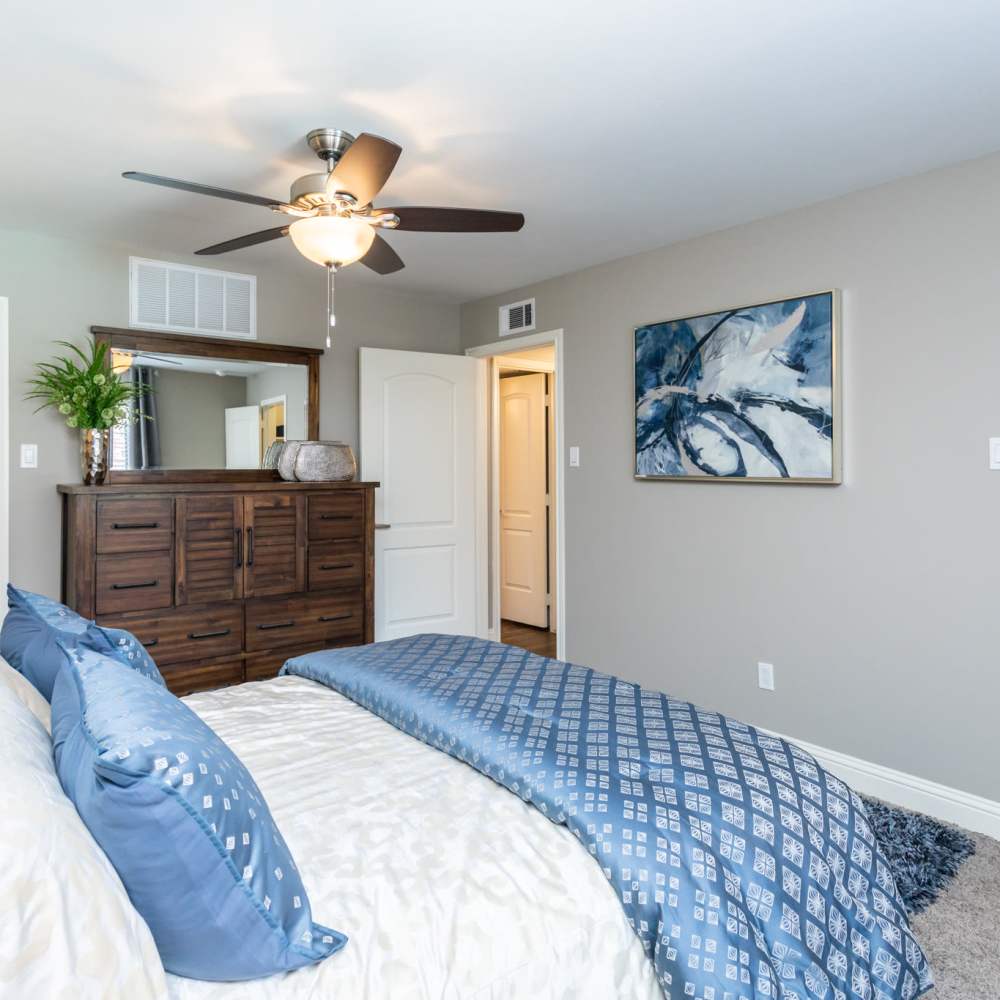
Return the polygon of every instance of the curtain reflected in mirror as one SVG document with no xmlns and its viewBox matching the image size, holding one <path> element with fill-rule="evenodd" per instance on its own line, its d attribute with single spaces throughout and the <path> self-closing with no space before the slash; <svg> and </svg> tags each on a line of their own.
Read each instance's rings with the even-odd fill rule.
<svg viewBox="0 0 1000 1000">
<path fill-rule="evenodd" d="M 112 430 L 111 467 L 115 470 L 184 469 L 258 469 L 272 467 L 276 443 L 308 438 L 308 380 L 306 367 L 300 365 L 164 354 L 157 355 L 114 350 L 113 367 L 125 378 L 150 388 L 132 403 L 131 418 Z"/>
</svg>

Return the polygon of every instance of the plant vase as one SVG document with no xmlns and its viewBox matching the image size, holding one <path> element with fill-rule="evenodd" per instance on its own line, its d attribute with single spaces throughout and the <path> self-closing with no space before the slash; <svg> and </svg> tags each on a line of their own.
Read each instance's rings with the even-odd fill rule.
<svg viewBox="0 0 1000 1000">
<path fill-rule="evenodd" d="M 84 485 L 102 485 L 107 477 L 110 436 L 110 431 L 106 429 L 85 428 L 80 430 L 80 450 L 82 479 Z"/>
</svg>

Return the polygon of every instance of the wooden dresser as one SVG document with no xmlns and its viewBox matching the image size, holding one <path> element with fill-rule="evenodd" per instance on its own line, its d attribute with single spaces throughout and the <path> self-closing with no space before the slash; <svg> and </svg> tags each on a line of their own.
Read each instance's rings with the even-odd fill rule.
<svg viewBox="0 0 1000 1000">
<path fill-rule="evenodd" d="M 180 694 L 274 676 L 287 658 L 317 649 L 373 642 L 374 483 L 292 483 L 268 481 L 57 487 L 63 496 L 63 601 L 76 612 L 103 625 L 128 629 L 148 648 L 173 692 Z"/>
</svg>

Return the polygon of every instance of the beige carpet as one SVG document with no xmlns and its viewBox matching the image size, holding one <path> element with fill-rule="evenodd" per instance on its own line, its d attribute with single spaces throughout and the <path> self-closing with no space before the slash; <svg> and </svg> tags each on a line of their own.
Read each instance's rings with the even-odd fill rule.
<svg viewBox="0 0 1000 1000">
<path fill-rule="evenodd" d="M 948 888 L 933 905 L 911 920 L 912 929 L 926 953 L 935 976 L 936 988 L 927 994 L 928 1000 L 998 1000 L 1000 996 L 1000 841 L 970 833 L 976 843 L 976 853 L 964 863 Z"/>
</svg>

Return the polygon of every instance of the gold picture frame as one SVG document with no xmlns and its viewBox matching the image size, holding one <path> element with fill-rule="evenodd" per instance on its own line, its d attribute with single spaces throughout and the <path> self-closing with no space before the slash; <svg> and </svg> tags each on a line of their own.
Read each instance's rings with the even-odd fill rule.
<svg viewBox="0 0 1000 1000">
<path fill-rule="evenodd" d="M 640 480 L 839 486 L 842 482 L 841 295 L 839 289 L 828 289 L 640 325 L 633 329 L 633 476 Z M 806 378 L 818 377 L 828 359 L 830 380 L 821 383 L 829 389 L 829 409 L 810 400 L 807 389 L 821 389 L 802 385 Z M 766 429 L 747 417 L 749 410 L 768 411 L 768 420 L 794 444 L 784 456 Z M 729 354 L 705 355 L 705 349 L 732 318 L 742 320 L 741 328 L 727 330 Z M 654 385 L 671 351 L 686 360 L 673 375 L 681 380 L 675 384 Z M 697 444 L 698 437 L 708 442 L 731 468 L 716 472 Z M 798 383 L 798 391 L 789 396 L 761 391 L 771 370 L 775 385 Z M 829 466 L 826 475 L 797 474 L 826 456 L 823 438 L 828 438 Z M 737 376 L 726 378 L 726 366 L 745 370 L 757 385 L 740 386 Z M 746 454 L 758 467 L 769 465 L 776 471 L 771 475 L 747 474 Z M 819 432 L 811 443 L 808 426 Z"/>
</svg>

